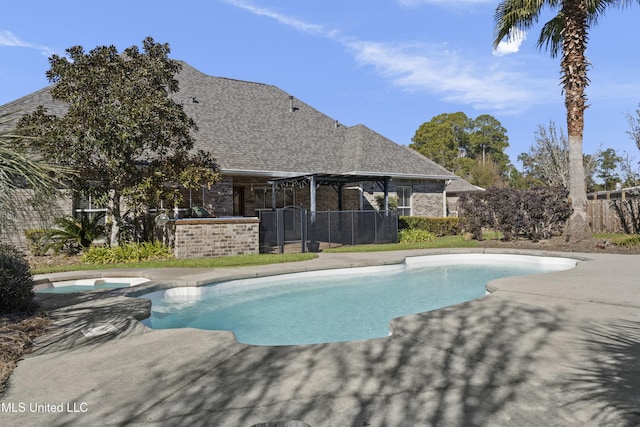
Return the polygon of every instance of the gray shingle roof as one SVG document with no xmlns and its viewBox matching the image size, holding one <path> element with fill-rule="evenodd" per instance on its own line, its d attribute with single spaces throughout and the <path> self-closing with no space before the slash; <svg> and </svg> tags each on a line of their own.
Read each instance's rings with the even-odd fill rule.
<svg viewBox="0 0 640 427">
<path fill-rule="evenodd" d="M 186 113 L 194 119 L 199 129 L 195 133 L 196 147 L 211 151 L 224 172 L 231 174 L 247 174 L 260 173 L 274 177 L 319 173 L 341 174 L 354 173 L 389 175 L 399 177 L 448 179 L 454 175 L 431 160 L 408 148 L 395 143 L 363 125 L 346 127 L 273 85 L 243 81 L 205 75 L 184 62 L 178 77 L 181 90 L 172 97 L 183 106 Z M 44 105 L 50 113 L 63 114 L 65 107 L 53 102 L 47 87 L 0 107 L 0 111 L 25 113 L 34 109 L 39 105 Z"/>
<path fill-rule="evenodd" d="M 484 189 L 480 187 L 473 185 L 465 180 L 461 178 L 450 181 L 445 190 L 449 193 L 458 193 L 469 192 L 484 191 Z"/>
</svg>

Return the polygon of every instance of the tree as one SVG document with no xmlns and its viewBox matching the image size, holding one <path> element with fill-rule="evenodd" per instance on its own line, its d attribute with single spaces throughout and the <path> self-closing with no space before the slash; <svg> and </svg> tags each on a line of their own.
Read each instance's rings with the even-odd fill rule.
<svg viewBox="0 0 640 427">
<path fill-rule="evenodd" d="M 495 30 L 494 47 L 497 47 L 500 42 L 518 32 L 527 30 L 535 24 L 544 8 L 548 7 L 552 9 L 559 8 L 558 14 L 543 26 L 538 42 L 538 48 L 546 47 L 554 58 L 561 51 L 561 82 L 565 98 L 567 117 L 570 174 L 569 191 L 573 211 L 566 228 L 565 235 L 567 241 L 578 241 L 592 238 L 587 218 L 587 203 L 582 148 L 584 124 L 584 111 L 587 107 L 585 89 L 589 82 L 587 74 L 588 62 L 585 55 L 588 39 L 588 31 L 610 6 L 625 6 L 630 0 L 541 0 L 537 1 L 503 0 L 498 6 L 495 13 Z"/>
<path fill-rule="evenodd" d="M 504 151 L 508 146 L 508 138 L 506 134 L 506 130 L 497 119 L 489 115 L 482 115 L 473 120 L 462 112 L 441 114 L 422 124 L 416 132 L 409 147 L 417 151 L 460 176 L 468 177 L 477 160 L 486 162 L 490 156 L 502 175 L 506 172 L 509 160 Z"/>
<path fill-rule="evenodd" d="M 535 134 L 536 143 L 530 149 L 529 153 L 523 153 L 518 156 L 518 160 L 522 162 L 525 175 L 541 182 L 545 185 L 551 187 L 557 187 L 568 191 L 570 183 L 570 174 L 569 143 L 567 138 L 561 130 L 559 135 L 554 122 L 550 122 L 548 129 L 540 125 Z M 596 162 L 593 156 L 585 156 L 585 161 L 583 165 L 583 176 L 591 176 L 596 166 Z"/>
<path fill-rule="evenodd" d="M 55 206 L 51 201 L 56 199 L 59 195 L 57 190 L 64 187 L 64 180 L 70 177 L 71 170 L 58 167 L 47 162 L 40 156 L 25 149 L 24 138 L 6 129 L 10 127 L 8 121 L 3 119 L 0 124 L 4 130 L 0 132 L 0 235 L 4 236 L 16 232 L 18 223 L 35 214 L 39 215 L 40 222 L 49 222 L 57 213 Z"/>
<path fill-rule="evenodd" d="M 486 114 L 479 116 L 472 121 L 472 128 L 469 140 L 468 150 L 473 158 L 484 163 L 491 158 L 498 169 L 500 175 L 505 173 L 510 162 L 505 150 L 509 147 L 508 139 L 506 130 L 497 119 L 490 115 Z"/>
<path fill-rule="evenodd" d="M 627 119 L 630 129 L 627 133 L 634 142 L 637 148 L 640 150 L 640 104 L 639 107 L 635 112 L 635 115 L 627 114 Z"/>
<path fill-rule="evenodd" d="M 434 117 L 428 122 L 423 123 L 417 130 L 409 147 L 415 150 L 451 171 L 458 173 L 464 170 L 466 165 L 461 160 L 465 155 L 468 144 L 469 135 L 471 127 L 471 120 L 462 112 L 455 113 L 445 113 Z"/>
<path fill-rule="evenodd" d="M 485 155 L 484 159 L 477 159 L 472 167 L 470 171 L 470 183 L 483 188 L 498 187 L 502 187 L 505 185 L 500 173 L 499 167 L 490 156 Z"/>
<path fill-rule="evenodd" d="M 66 49 L 69 59 L 55 55 L 49 58 L 50 68 L 46 74 L 52 85 L 51 94 L 53 98 L 66 104 L 68 109 L 64 116 L 49 115 L 43 107 L 21 118 L 19 129 L 23 134 L 40 136 L 32 145 L 54 162 L 72 167 L 79 171 L 79 178 L 73 181 L 74 188 L 88 194 L 105 197 L 108 215 L 111 219 L 111 245 L 119 244 L 120 231 L 125 218 L 130 212 L 123 211 L 123 206 L 153 205 L 162 199 L 177 200 L 180 196 L 172 182 L 193 188 L 201 184 L 210 185 L 220 179 L 217 164 L 209 153 L 203 152 L 192 153 L 194 140 L 190 133 L 197 125 L 169 95 L 180 90 L 175 75 L 181 68 L 180 63 L 167 57 L 170 52 L 168 44 L 159 44 L 149 37 L 143 41 L 143 52 L 133 45 L 120 54 L 114 46 L 100 46 L 86 53 L 80 45 Z"/>
<path fill-rule="evenodd" d="M 617 182 L 620 182 L 620 178 L 616 172 L 619 164 L 623 159 L 618 155 L 614 149 L 608 148 L 607 150 L 601 151 L 597 159 L 597 177 L 603 180 L 603 188 L 605 191 L 614 189 Z"/>
</svg>

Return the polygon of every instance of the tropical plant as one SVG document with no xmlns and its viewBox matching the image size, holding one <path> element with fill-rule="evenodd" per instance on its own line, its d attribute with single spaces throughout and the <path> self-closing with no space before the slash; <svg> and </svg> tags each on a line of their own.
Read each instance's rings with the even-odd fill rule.
<svg viewBox="0 0 640 427">
<path fill-rule="evenodd" d="M 570 171 L 569 194 L 573 210 L 565 231 L 565 236 L 568 241 L 578 241 L 592 238 L 587 219 L 587 201 L 582 148 L 584 124 L 584 111 L 587 107 L 585 90 L 589 82 L 587 74 L 588 62 L 585 53 L 587 46 L 589 29 L 594 26 L 607 9 L 614 6 L 626 6 L 632 0 L 503 0 L 497 7 L 494 18 L 495 22 L 495 36 L 493 44 L 495 48 L 504 38 L 508 39 L 531 28 L 537 22 L 544 8 L 559 9 L 558 14 L 544 25 L 538 40 L 538 47 L 548 49 L 553 58 L 561 52 L 561 82 L 565 96 L 569 149 L 569 167 Z"/>
<path fill-rule="evenodd" d="M 82 212 L 79 217 L 67 216 L 56 219 L 53 228 L 45 230 L 42 241 L 46 242 L 43 249 L 45 253 L 51 248 L 55 253 L 62 251 L 72 253 L 76 253 L 82 250 L 89 248 L 94 240 L 104 235 L 104 227 L 101 222 L 105 215 L 102 211 L 94 214 L 86 214 Z"/>
<path fill-rule="evenodd" d="M 32 307 L 32 302 L 34 297 L 33 288 L 33 280 L 30 272 L 30 268 L 22 253 L 16 247 L 6 244 L 0 243 L 0 313 L 8 313 L 26 311 Z"/>
<path fill-rule="evenodd" d="M 0 171 L 0 236 L 5 236 L 17 232 L 17 224 L 34 214 L 38 215 L 42 223 L 48 222 L 57 212 L 55 205 L 52 201 L 58 197 L 58 189 L 63 186 L 62 182 L 71 170 L 55 166 L 45 161 L 42 157 L 24 148 L 25 140 L 33 141 L 32 139 L 21 137 L 11 130 L 12 125 L 6 115 L 0 118 Z"/>
</svg>

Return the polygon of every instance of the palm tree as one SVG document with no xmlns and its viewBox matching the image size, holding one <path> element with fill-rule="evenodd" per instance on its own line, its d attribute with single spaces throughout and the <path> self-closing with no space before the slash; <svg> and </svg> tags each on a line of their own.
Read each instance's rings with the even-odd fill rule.
<svg viewBox="0 0 640 427">
<path fill-rule="evenodd" d="M 55 213 L 54 209 L 55 203 L 51 202 L 58 197 L 57 189 L 62 186 L 61 181 L 71 170 L 48 164 L 42 159 L 33 155 L 21 148 L 24 137 L 15 134 L 9 130 L 10 124 L 6 116 L 2 116 L 0 122 L 0 234 L 3 238 L 17 231 L 17 227 L 22 220 L 26 220 L 34 215 L 42 220 L 51 219 Z"/>
<path fill-rule="evenodd" d="M 88 249 L 96 239 L 104 236 L 104 227 L 101 223 L 105 215 L 103 211 L 95 214 L 87 214 L 82 211 L 79 217 L 67 216 L 58 218 L 54 221 L 53 228 L 47 229 L 44 233 L 43 242 L 43 251 L 46 253 L 48 249 L 52 249 L 56 253 L 62 250 L 72 253 L 76 253 L 82 250 Z"/>
<path fill-rule="evenodd" d="M 565 231 L 566 241 L 580 241 L 592 238 L 587 219 L 587 201 L 582 149 L 584 122 L 584 111 L 587 107 L 585 90 L 589 82 L 587 74 L 588 62 L 585 53 L 588 41 L 588 30 L 594 26 L 607 9 L 614 6 L 621 7 L 630 4 L 633 0 L 503 0 L 497 7 L 494 18 L 496 25 L 495 29 L 494 48 L 504 39 L 519 31 L 525 31 L 531 28 L 538 20 L 544 8 L 559 9 L 558 14 L 543 26 L 538 42 L 538 47 L 548 49 L 554 58 L 561 51 L 561 77 L 567 113 L 567 125 L 569 148 L 569 169 L 570 173 L 569 194 L 573 210 Z"/>
</svg>

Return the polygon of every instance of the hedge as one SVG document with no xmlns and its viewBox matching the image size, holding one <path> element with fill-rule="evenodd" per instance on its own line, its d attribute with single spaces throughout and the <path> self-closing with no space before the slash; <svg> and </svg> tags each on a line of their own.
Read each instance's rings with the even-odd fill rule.
<svg viewBox="0 0 640 427">
<path fill-rule="evenodd" d="M 429 232 L 438 237 L 457 234 L 459 229 L 459 218 L 452 217 L 442 218 L 413 216 L 400 216 L 398 226 L 399 230 L 410 229 L 424 230 Z"/>
</svg>

